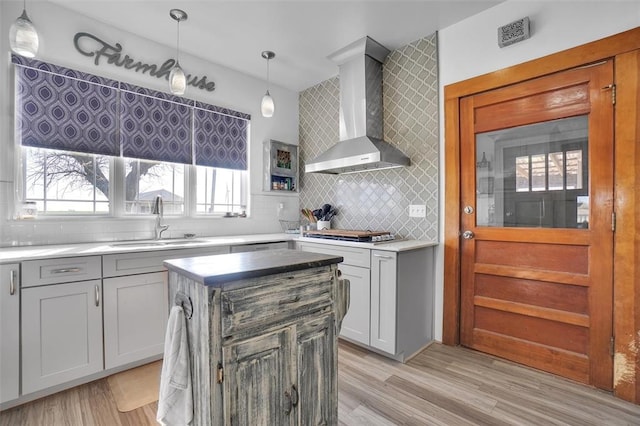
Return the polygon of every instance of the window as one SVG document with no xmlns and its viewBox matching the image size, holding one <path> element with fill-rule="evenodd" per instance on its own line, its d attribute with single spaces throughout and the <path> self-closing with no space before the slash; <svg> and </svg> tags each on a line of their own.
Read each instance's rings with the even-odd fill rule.
<svg viewBox="0 0 640 426">
<path fill-rule="evenodd" d="M 241 213 L 246 210 L 247 200 L 247 171 L 197 166 L 196 214 L 223 214 L 228 212 L 233 213 Z"/>
<path fill-rule="evenodd" d="M 545 191 L 577 190 L 583 188 L 582 177 L 583 162 L 582 155 L 582 150 L 571 150 L 563 152 L 551 152 L 547 154 L 538 154 L 527 156 L 519 156 L 515 158 L 516 182 L 516 192 Z"/>
<path fill-rule="evenodd" d="M 197 215 L 221 215 L 246 211 L 248 202 L 248 175 L 247 171 L 188 165 L 95 155 L 28 147 L 22 147 L 23 175 L 23 201 L 36 201 L 39 214 L 46 216 L 69 215 L 110 215 L 112 196 L 110 172 L 115 162 L 123 162 L 124 175 L 122 179 L 124 188 L 122 195 L 125 215 L 147 215 L 151 213 L 151 207 L 157 195 L 162 196 L 165 215 L 186 215 L 193 211 Z M 193 169 L 195 173 L 194 197 L 195 205 L 192 209 L 186 204 L 185 194 L 189 191 L 186 176 Z"/>
<path fill-rule="evenodd" d="M 145 161 L 134 159 L 124 159 L 125 165 L 125 213 L 132 214 L 150 214 L 152 204 L 158 195 L 162 196 L 164 215 L 179 215 L 184 214 L 185 166 L 181 164 Z"/>
<path fill-rule="evenodd" d="M 109 187 L 110 157 L 91 154 L 85 154 L 28 147 L 23 147 L 23 173 L 24 201 L 35 201 L 39 211 L 44 214 L 66 215 L 71 214 L 108 214 L 110 209 Z"/>
</svg>

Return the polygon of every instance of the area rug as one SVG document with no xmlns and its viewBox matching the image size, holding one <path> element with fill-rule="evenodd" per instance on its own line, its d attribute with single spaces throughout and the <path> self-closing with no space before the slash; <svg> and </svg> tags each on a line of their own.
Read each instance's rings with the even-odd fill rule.
<svg viewBox="0 0 640 426">
<path fill-rule="evenodd" d="M 162 365 L 162 359 L 155 362 L 109 376 L 107 381 L 116 403 L 118 411 L 123 412 L 127 412 L 158 400 L 159 392 L 160 376 Z"/>
</svg>

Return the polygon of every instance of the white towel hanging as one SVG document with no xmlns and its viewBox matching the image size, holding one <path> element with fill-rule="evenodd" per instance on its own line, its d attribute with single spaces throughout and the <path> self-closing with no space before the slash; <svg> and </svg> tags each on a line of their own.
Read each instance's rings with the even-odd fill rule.
<svg viewBox="0 0 640 426">
<path fill-rule="evenodd" d="M 189 426 L 193 419 L 193 399 L 190 362 L 185 315 L 181 306 L 173 306 L 170 312 L 165 339 L 164 357 L 160 382 L 160 389 L 157 415 L 156 419 L 163 426 Z"/>
</svg>

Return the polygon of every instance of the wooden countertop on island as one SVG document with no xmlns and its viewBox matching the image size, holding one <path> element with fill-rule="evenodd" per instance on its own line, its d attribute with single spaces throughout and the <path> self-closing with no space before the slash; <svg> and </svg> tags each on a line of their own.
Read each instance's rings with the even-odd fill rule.
<svg viewBox="0 0 640 426">
<path fill-rule="evenodd" d="M 169 260 L 163 263 L 170 271 L 174 271 L 206 286 L 215 287 L 225 289 L 225 284 L 241 280 L 282 273 L 297 271 L 310 268 L 320 267 L 342 262 L 343 257 L 288 249 L 277 249 L 277 250 L 224 254 L 209 256 L 203 256 Z"/>
</svg>

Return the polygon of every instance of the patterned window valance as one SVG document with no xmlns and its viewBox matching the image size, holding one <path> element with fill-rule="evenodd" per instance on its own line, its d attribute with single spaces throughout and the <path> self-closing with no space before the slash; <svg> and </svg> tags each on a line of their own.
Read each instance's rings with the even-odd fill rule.
<svg viewBox="0 0 640 426">
<path fill-rule="evenodd" d="M 118 90 L 115 88 L 69 77 L 43 70 L 18 66 L 16 70 L 16 130 L 22 145 L 36 147 L 106 155 L 120 155 L 117 115 Z"/>
<path fill-rule="evenodd" d="M 16 125 L 20 142 L 27 146 L 145 159 L 243 170 L 247 169 L 248 124 L 250 115 L 172 95 L 84 73 L 39 61 L 12 55 L 12 60 L 16 65 Z"/>
<path fill-rule="evenodd" d="M 243 170 L 247 170 L 247 130 L 248 122 L 244 119 L 205 109 L 195 108 L 194 113 L 194 120 L 195 164 L 204 166 Z"/>
</svg>

